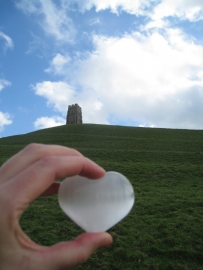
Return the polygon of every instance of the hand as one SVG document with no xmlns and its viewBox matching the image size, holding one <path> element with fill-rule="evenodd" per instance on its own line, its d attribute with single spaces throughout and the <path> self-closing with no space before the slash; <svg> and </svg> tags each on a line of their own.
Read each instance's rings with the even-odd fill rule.
<svg viewBox="0 0 203 270">
<path fill-rule="evenodd" d="M 20 228 L 19 221 L 22 214 L 32 201 L 40 195 L 48 195 L 57 194 L 60 184 L 54 181 L 58 178 L 76 175 L 81 175 L 93 179 L 101 178 L 105 172 L 103 169 L 85 157 L 75 150 L 60 146 L 51 145 L 31 144 L 10 159 L 0 167 L 0 269 L 7 270 L 7 269 L 32 270 L 45 270 L 66 269 L 86 261 L 89 257 L 97 248 L 108 245 L 112 242 L 111 236 L 107 233 L 85 233 L 76 238 L 74 241 L 58 243 L 50 247 L 41 246 L 32 241 Z"/>
</svg>

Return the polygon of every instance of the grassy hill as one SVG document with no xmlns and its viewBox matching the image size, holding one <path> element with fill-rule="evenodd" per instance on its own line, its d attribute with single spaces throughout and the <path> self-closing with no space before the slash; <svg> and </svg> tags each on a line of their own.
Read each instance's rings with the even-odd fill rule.
<svg viewBox="0 0 203 270">
<path fill-rule="evenodd" d="M 203 131 L 186 130 L 158 129 L 82 124 L 56 127 L 42 130 L 23 135 L 0 138 L 0 164 L 31 142 L 51 144 L 60 144 L 75 148 L 102 166 L 108 171 L 117 171 L 125 175 L 131 182 L 135 190 L 136 202 L 131 212 L 125 219 L 110 230 L 114 240 L 114 244 L 95 253 L 88 262 L 75 269 L 120 269 L 124 270 L 137 269 L 203 269 L 203 135 Z M 37 242 L 44 245 L 51 245 L 59 241 L 71 240 L 83 231 L 64 215 L 58 206 L 57 195 L 49 198 L 39 198 L 30 206 L 21 219 L 21 225 L 28 235 Z"/>
</svg>

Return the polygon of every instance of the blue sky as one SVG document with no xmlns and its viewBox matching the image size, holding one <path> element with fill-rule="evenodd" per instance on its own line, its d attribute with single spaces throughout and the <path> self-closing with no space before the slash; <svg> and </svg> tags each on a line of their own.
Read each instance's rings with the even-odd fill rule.
<svg viewBox="0 0 203 270">
<path fill-rule="evenodd" d="M 143 0 L 60 0 L 56 1 L 52 0 L 0 0 L 0 137 L 27 133 L 35 130 L 64 124 L 68 105 L 78 103 L 82 108 L 84 123 L 91 123 L 148 127 L 195 129 L 203 129 L 203 0 L 158 0 L 149 1 Z"/>
</svg>

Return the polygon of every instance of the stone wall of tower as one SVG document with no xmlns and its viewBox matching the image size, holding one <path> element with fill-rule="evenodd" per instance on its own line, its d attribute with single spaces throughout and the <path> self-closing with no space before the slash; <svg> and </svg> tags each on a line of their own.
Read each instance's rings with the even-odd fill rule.
<svg viewBox="0 0 203 270">
<path fill-rule="evenodd" d="M 72 104 L 74 105 L 69 105 L 68 108 L 66 122 L 66 124 L 82 124 L 82 111 L 81 107 L 77 104 Z"/>
</svg>

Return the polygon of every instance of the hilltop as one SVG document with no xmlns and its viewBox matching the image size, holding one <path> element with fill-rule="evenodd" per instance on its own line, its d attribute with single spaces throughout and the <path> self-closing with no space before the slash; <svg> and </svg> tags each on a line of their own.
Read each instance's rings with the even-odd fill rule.
<svg viewBox="0 0 203 270">
<path fill-rule="evenodd" d="M 158 161 L 163 162 L 167 162 L 163 158 L 164 153 L 172 152 L 176 153 L 176 157 L 183 156 L 194 153 L 197 154 L 203 151 L 203 130 L 183 130 L 173 129 L 143 128 L 135 127 L 113 126 L 107 125 L 85 124 L 80 125 L 76 124 L 74 125 L 68 125 L 40 130 L 26 134 L 8 137 L 0 139 L 0 157 L 2 161 L 9 157 L 20 150 L 29 143 L 59 144 L 74 148 L 91 158 L 95 158 L 101 160 L 106 161 L 107 159 L 112 162 L 121 161 L 130 161 L 133 159 L 136 162 L 148 161 L 153 163 Z M 113 151 L 118 154 L 118 160 L 112 159 Z M 129 156 L 131 160 L 127 160 Z M 169 157 L 167 154 L 167 161 Z"/>
</svg>

